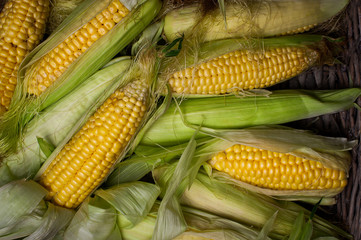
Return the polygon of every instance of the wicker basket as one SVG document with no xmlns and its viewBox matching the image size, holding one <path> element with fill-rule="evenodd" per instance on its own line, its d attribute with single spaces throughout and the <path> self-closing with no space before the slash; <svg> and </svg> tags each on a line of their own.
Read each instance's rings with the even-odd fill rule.
<svg viewBox="0 0 361 240">
<path fill-rule="evenodd" d="M 343 64 L 337 64 L 333 66 L 324 66 L 316 67 L 292 80 L 283 83 L 277 86 L 278 89 L 287 88 L 320 89 L 338 89 L 354 87 L 361 87 L 361 54 L 361 1 L 357 0 L 351 0 L 345 12 L 340 15 L 337 19 L 338 28 L 344 31 L 342 34 L 346 36 L 346 41 L 343 47 L 343 53 L 340 59 Z M 328 217 L 339 224 L 343 225 L 344 228 L 351 232 L 355 239 L 361 239 L 361 165 L 360 161 L 361 147 L 359 143 L 352 151 L 353 158 L 351 168 L 349 172 L 349 184 L 342 193 L 337 196 L 337 205 L 332 208 L 326 210 L 329 212 Z M 316 118 L 290 123 L 291 126 L 296 128 L 309 129 L 320 134 L 328 136 L 340 136 L 355 140 L 360 140 L 360 110 L 353 108 L 349 110 Z M 361 97 L 356 103 L 361 107 Z"/>
</svg>

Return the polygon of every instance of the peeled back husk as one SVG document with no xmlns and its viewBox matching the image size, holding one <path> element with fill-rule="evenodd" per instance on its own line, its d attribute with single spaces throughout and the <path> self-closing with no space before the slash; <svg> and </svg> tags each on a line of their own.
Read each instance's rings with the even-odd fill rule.
<svg viewBox="0 0 361 240">
<path fill-rule="evenodd" d="M 46 196 L 47 191 L 38 184 L 32 181 L 22 180 L 24 179 L 8 183 L 0 188 L 0 198 L 2 206 L 0 211 L 2 216 L 2 220 L 0 220 L 0 239 L 17 239 L 21 238 L 28 239 L 51 239 L 68 224 L 74 215 L 74 211 L 55 206 L 53 204 L 45 202 L 43 198 Z"/>
</svg>

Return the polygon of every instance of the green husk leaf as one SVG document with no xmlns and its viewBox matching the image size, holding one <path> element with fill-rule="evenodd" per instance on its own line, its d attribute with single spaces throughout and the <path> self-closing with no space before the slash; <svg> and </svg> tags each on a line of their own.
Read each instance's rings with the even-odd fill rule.
<svg viewBox="0 0 361 240">
<path fill-rule="evenodd" d="M 126 160 L 121 162 L 116 165 L 114 170 L 108 178 L 106 182 L 106 186 L 112 186 L 121 183 L 140 180 L 144 176 L 155 168 L 165 164 L 171 160 L 181 155 L 184 151 L 188 143 L 178 145 L 164 148 L 155 146 L 150 146 L 140 145 L 135 149 L 135 153 Z M 200 144 L 204 142 L 204 140 L 198 140 L 197 143 Z"/>
<path fill-rule="evenodd" d="M 42 216 L 45 214 L 46 210 L 46 205 L 44 201 L 41 201 L 37 207 L 30 213 L 32 214 L 22 216 L 16 223 L 0 229 L 0 239 L 3 240 L 7 240 L 14 239 L 23 238 L 33 233 L 37 228 L 41 226 L 43 220 Z"/>
<path fill-rule="evenodd" d="M 182 207 L 183 214 L 189 228 L 197 231 L 218 230 L 232 231 L 232 235 L 235 234 L 238 238 L 235 239 L 245 239 L 247 240 L 252 239 L 256 239 L 259 231 L 254 228 L 251 228 L 241 224 L 239 222 L 233 221 L 229 219 L 220 217 L 216 215 L 198 209 L 185 206 Z M 268 237 L 264 239 L 269 239 Z"/>
<path fill-rule="evenodd" d="M 55 146 L 48 142 L 43 138 L 39 137 L 37 137 L 37 139 L 40 149 L 45 156 L 48 157 L 50 156 L 52 152 L 55 148 Z"/>
<path fill-rule="evenodd" d="M 289 237 L 289 240 L 296 240 L 300 239 L 305 222 L 304 221 L 304 213 L 302 212 L 300 212 L 295 221 Z"/>
<path fill-rule="evenodd" d="M 263 226 L 257 238 L 257 240 L 263 240 L 267 239 L 267 237 L 269 233 L 272 229 L 275 221 L 277 217 L 278 211 L 276 211 L 272 216 L 271 218 L 267 220 L 265 224 Z"/>
<path fill-rule="evenodd" d="M 128 68 L 131 62 L 129 57 L 120 57 L 115 59 L 105 67 L 97 72 L 86 80 L 83 84 L 79 86 L 66 96 L 53 105 L 48 108 L 29 122 L 23 135 L 18 141 L 22 148 L 15 153 L 10 155 L 3 160 L 0 167 L 0 186 L 6 183 L 16 179 L 33 177 L 39 169 L 41 164 L 45 161 L 46 157 L 42 155 L 37 142 L 37 137 L 40 137 L 54 146 L 58 146 L 82 115 L 87 112 L 94 102 L 103 94 L 104 90 L 114 83 L 119 82 L 119 79 Z"/>
<path fill-rule="evenodd" d="M 118 232 L 116 222 L 117 214 L 115 209 L 109 204 L 101 198 L 95 197 L 96 198 L 91 198 L 84 202 L 82 204 L 64 233 L 64 239 L 88 239 L 98 240 L 117 239 L 121 239 L 120 232 L 118 238 L 114 238 L 110 237 Z"/>
<path fill-rule="evenodd" d="M 73 217 L 74 215 L 74 211 L 72 210 L 56 206 L 50 203 L 47 203 L 47 210 L 44 216 L 43 215 L 43 219 L 42 223 L 39 228 L 26 238 L 24 239 L 34 240 L 39 239 L 37 240 L 48 239 L 52 239 L 57 233 L 59 231 L 68 225 L 68 224 Z"/>
<path fill-rule="evenodd" d="M 0 209 L 0 213 L 3 217 L 0 221 L 0 239 L 16 239 L 20 238 L 36 240 L 37 239 L 51 239 L 62 229 L 69 223 L 74 214 L 73 210 L 71 210 L 55 206 L 50 203 L 45 203 L 43 200 L 47 193 L 45 189 L 37 183 L 33 181 L 18 180 L 9 183 L 0 188 L 0 200 L 2 203 L 2 208 Z"/>
<path fill-rule="evenodd" d="M 190 160 L 192 159 L 197 145 L 193 135 L 181 156 L 177 165 L 174 169 L 170 168 L 172 173 L 172 177 L 167 181 L 167 185 L 163 190 L 163 199 L 160 205 L 158 215 L 156 222 L 155 229 L 152 239 L 172 239 L 186 230 L 186 223 L 182 213 L 178 199 L 184 191 L 188 184 L 194 180 L 187 178 L 191 162 Z"/>
<path fill-rule="evenodd" d="M 156 218 L 157 217 L 149 214 L 148 216 L 144 218 L 141 222 L 132 228 L 128 229 L 129 228 L 121 228 L 122 238 L 124 240 L 147 240 L 151 239 L 153 234 Z"/>
<path fill-rule="evenodd" d="M 305 226 L 302 233 L 301 239 L 304 240 L 308 240 L 312 239 L 313 228 L 312 224 L 312 220 L 310 220 L 305 223 Z"/>
<path fill-rule="evenodd" d="M 2 216 L 0 219 L 0 228 L 8 227 L 16 224 L 21 221 L 23 216 L 29 215 L 35 210 L 42 199 L 46 196 L 47 192 L 42 186 L 32 181 L 20 180 L 18 181 L 14 181 L 5 185 L 0 188 L 0 202 L 2 203 L 2 207 L 0 209 L 0 216 Z"/>
<path fill-rule="evenodd" d="M 150 42 L 155 44 L 156 43 L 161 39 L 161 36 L 164 24 L 164 20 L 162 18 L 161 20 L 147 27 L 142 33 L 138 41 L 133 44 L 131 52 L 134 57 L 138 52 L 140 52 L 143 47 L 145 43 L 149 43 Z"/>
<path fill-rule="evenodd" d="M 349 1 L 345 0 L 341 1 L 333 0 L 304 0 L 296 1 L 282 0 L 280 1 L 231 1 L 225 2 L 224 10 L 221 4 L 222 1 L 218 1 L 220 7 L 210 8 L 208 2 L 203 6 L 197 2 L 193 4 L 185 5 L 166 14 L 165 19 L 164 34 L 168 41 L 172 41 L 180 35 L 184 34 L 188 38 L 194 38 L 200 41 L 204 42 L 218 39 L 240 37 L 266 37 L 283 34 L 303 27 L 322 23 L 335 15 L 343 9 Z M 227 14 L 225 19 L 225 13 Z"/>
<path fill-rule="evenodd" d="M 187 230 L 173 239 L 187 239 L 192 236 L 196 236 L 214 239 L 223 239 L 247 240 L 256 239 L 258 232 L 253 228 L 248 227 L 234 221 L 224 218 L 193 208 L 185 206 L 180 206 L 187 224 Z M 124 240 L 147 240 L 152 238 L 152 237 L 160 203 L 156 201 L 150 213 L 137 225 L 131 228 L 121 228 L 122 236 Z"/>
<path fill-rule="evenodd" d="M 141 221 L 148 213 L 153 205 L 159 194 L 161 189 L 155 185 L 150 183 L 142 182 L 132 182 L 128 183 L 124 183 L 105 190 L 101 189 L 97 190 L 94 194 L 106 201 L 131 223 L 130 227 L 135 225 Z"/>
<path fill-rule="evenodd" d="M 1 229 L 0 232 L 0 239 L 2 240 L 6 240 L 19 239 L 19 238 L 23 239 L 27 236 L 31 234 L 37 227 L 41 226 L 42 222 L 42 219 L 38 216 L 25 216 L 21 222 L 20 221 L 17 225 L 10 227 L 12 228 Z"/>
<path fill-rule="evenodd" d="M 227 22 L 226 13 L 225 4 L 224 0 L 218 0 L 219 9 L 223 17 L 224 21 L 224 29 L 227 30 Z"/>
<path fill-rule="evenodd" d="M 142 139 L 141 144 L 167 146 L 174 145 L 186 142 L 194 134 L 195 130 L 201 126 L 200 131 L 202 133 L 202 128 L 223 129 L 228 129 L 243 128 L 260 125 L 271 124 L 279 124 L 341 111 L 352 107 L 354 101 L 361 95 L 361 89 L 357 88 L 348 88 L 350 89 L 330 90 L 282 90 L 274 91 L 269 97 L 261 96 L 243 97 L 232 96 L 192 99 L 183 100 L 180 105 L 181 114 L 177 108 L 177 106 L 174 102 L 163 115 L 151 126 Z M 195 138 L 204 137 L 205 134 L 198 134 Z"/>
</svg>

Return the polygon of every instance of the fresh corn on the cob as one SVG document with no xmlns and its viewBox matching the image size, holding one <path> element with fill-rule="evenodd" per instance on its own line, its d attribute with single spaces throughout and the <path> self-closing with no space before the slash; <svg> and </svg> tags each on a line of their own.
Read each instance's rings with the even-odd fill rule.
<svg viewBox="0 0 361 240">
<path fill-rule="evenodd" d="M 105 179 L 117 159 L 127 146 L 141 122 L 147 108 L 147 85 L 140 80 L 136 80 L 128 85 L 114 92 L 97 111 L 86 123 L 82 128 L 66 145 L 46 169 L 40 178 L 41 184 L 50 191 L 48 197 L 57 204 L 69 208 L 75 208 Z"/>
<path fill-rule="evenodd" d="M 262 51 L 237 50 L 220 56 L 196 66 L 184 69 L 173 74 L 168 81 L 171 88 L 172 92 L 179 94 L 222 94 L 260 88 L 265 88 L 291 78 L 301 73 L 316 63 L 319 59 L 319 54 L 316 50 L 300 47 L 279 47 L 273 49 Z"/>
<path fill-rule="evenodd" d="M 331 63 L 333 58 L 329 46 L 335 43 L 330 43 L 327 39 L 320 35 L 304 35 L 286 36 L 262 39 L 225 39 L 212 41 L 204 43 L 194 42 L 185 38 L 182 43 L 182 48 L 176 57 L 169 58 L 165 58 L 162 63 L 162 73 L 159 78 L 159 85 L 165 82 L 169 84 L 170 90 L 175 96 L 200 97 L 206 95 L 216 95 L 243 92 L 249 90 L 269 87 L 292 78 L 314 66 L 321 64 Z"/>
<path fill-rule="evenodd" d="M 243 129 L 218 130 L 208 131 L 214 138 L 206 137 L 197 140 L 196 149 L 193 155 L 187 158 L 191 163 L 192 168 L 196 169 L 202 165 L 206 168 L 212 177 L 252 191 L 286 200 L 300 200 L 315 203 L 322 199 L 321 205 L 330 205 L 335 203 L 334 196 L 340 193 L 347 183 L 347 173 L 350 167 L 351 157 L 348 151 L 355 147 L 356 141 L 348 141 L 344 138 L 333 138 L 316 135 L 307 131 L 277 126 L 259 126 Z M 156 166 L 163 165 L 187 153 L 186 144 L 185 143 L 168 147 L 139 145 L 135 150 L 135 154 L 123 162 L 119 163 L 107 180 L 106 185 L 110 186 L 125 181 L 132 181 L 140 179 Z M 187 176 L 192 174 L 188 172 L 181 175 Z M 181 169 L 186 169 L 187 165 L 183 164 Z"/>
<path fill-rule="evenodd" d="M 113 60 L 103 68 L 94 74 L 70 93 L 51 106 L 47 108 L 29 122 L 22 138 L 22 147 L 18 149 L 16 153 L 10 155 L 4 158 L 0 166 L 0 187 L 6 183 L 17 179 L 26 178 L 32 178 L 40 168 L 42 163 L 46 160 L 47 156 L 43 154 L 36 138 L 41 138 L 55 147 L 59 145 L 77 123 L 91 108 L 96 100 L 100 98 L 109 87 L 124 80 L 124 76 L 132 61 L 129 57 L 121 57 Z"/>
<path fill-rule="evenodd" d="M 213 4 L 205 0 L 206 6 L 202 6 L 199 2 L 188 5 L 182 5 L 182 7 L 170 11 L 166 14 L 165 19 L 164 33 L 168 41 L 172 41 L 183 34 L 188 38 L 194 37 L 199 41 L 209 41 L 217 39 L 240 37 L 266 37 L 278 35 L 299 33 L 310 29 L 316 25 L 324 22 L 331 18 L 339 12 L 348 4 L 348 0 L 303 0 L 293 1 L 287 0 L 267 1 L 258 0 L 254 1 L 225 1 L 224 13 L 218 6 L 210 7 Z"/>
<path fill-rule="evenodd" d="M 43 38 L 50 9 L 49 4 L 49 0 L 7 0 L 0 14 L 0 96 L 0 113 L 8 110 L 17 82 L 17 72 L 21 62 L 29 52 L 37 46 Z"/>
<path fill-rule="evenodd" d="M 126 16 L 129 14 L 130 10 L 125 7 L 119 0 L 114 0 L 110 2 L 108 6 L 66 39 L 55 48 L 48 53 L 34 64 L 29 71 L 26 76 L 29 80 L 28 93 L 38 96 L 54 83 L 67 69 L 71 64 L 101 37 L 106 34 L 119 22 Z"/>
<path fill-rule="evenodd" d="M 342 188 L 346 186 L 347 182 L 347 174 L 345 171 L 326 167 L 320 162 L 298 157 L 288 153 L 279 153 L 243 145 L 237 144 L 213 156 L 209 162 L 211 166 L 219 171 L 225 172 L 236 179 L 264 188 L 280 190 L 300 190 Z"/>
</svg>

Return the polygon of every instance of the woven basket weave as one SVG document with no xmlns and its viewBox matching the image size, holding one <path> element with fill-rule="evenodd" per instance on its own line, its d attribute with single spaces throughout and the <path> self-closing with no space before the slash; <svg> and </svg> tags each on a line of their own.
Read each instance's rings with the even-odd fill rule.
<svg viewBox="0 0 361 240">
<path fill-rule="evenodd" d="M 316 89 L 338 89 L 354 87 L 361 87 L 361 54 L 361 41 L 360 37 L 361 33 L 361 0 L 351 0 L 346 10 L 338 20 L 337 27 L 344 31 L 346 39 L 340 60 L 343 64 L 337 64 L 333 66 L 324 66 L 316 67 L 289 81 L 283 83 L 277 86 L 278 89 L 291 88 Z M 337 203 L 335 207 L 326 210 L 333 212 L 327 217 L 340 224 L 354 236 L 354 239 L 361 239 L 361 157 L 361 147 L 359 143 L 352 151 L 352 164 L 349 173 L 349 183 L 343 192 L 337 196 Z M 360 110 L 353 108 L 350 110 L 315 118 L 300 121 L 289 124 L 293 127 L 305 129 L 309 129 L 317 133 L 328 136 L 337 136 L 360 141 Z M 356 103 L 361 107 L 361 97 Z"/>
</svg>

